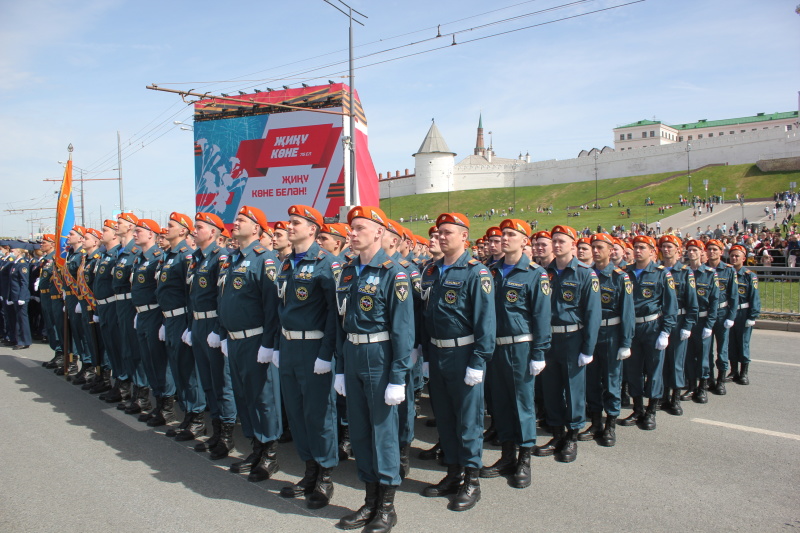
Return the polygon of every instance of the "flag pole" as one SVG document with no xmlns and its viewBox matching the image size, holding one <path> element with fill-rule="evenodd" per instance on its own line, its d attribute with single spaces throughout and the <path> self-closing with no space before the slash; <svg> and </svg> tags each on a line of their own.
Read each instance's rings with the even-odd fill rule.
<svg viewBox="0 0 800 533">
<path fill-rule="evenodd" d="M 69 368 L 72 361 L 70 328 L 69 317 L 66 311 L 66 299 L 64 296 L 63 329 L 63 333 L 62 338 L 64 343 L 63 347 L 64 375 L 65 380 L 70 381 Z M 65 180 L 68 172 L 71 178 L 71 174 L 73 145 L 70 143 L 68 146 L 68 160 L 67 167 L 65 171 Z M 62 225 L 64 221 L 59 221 L 57 217 L 56 225 L 57 224 L 56 239 L 59 244 L 63 230 Z M 61 193 L 63 194 L 64 182 L 62 181 Z M 60 245 L 57 250 L 58 254 L 61 254 Z M 64 287 L 66 287 L 66 279 L 64 278 Z M 67 268 L 65 263 L 62 268 Z"/>
</svg>

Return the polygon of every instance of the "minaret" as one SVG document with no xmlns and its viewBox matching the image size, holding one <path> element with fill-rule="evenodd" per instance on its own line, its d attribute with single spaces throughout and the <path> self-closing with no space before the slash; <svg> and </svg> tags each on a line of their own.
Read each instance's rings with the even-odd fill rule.
<svg viewBox="0 0 800 533">
<path fill-rule="evenodd" d="M 479 118 L 479 124 L 477 129 L 477 133 L 476 146 L 474 150 L 474 155 L 478 155 L 485 156 L 486 150 L 484 146 L 483 128 L 482 121 L 482 112 Z"/>
</svg>

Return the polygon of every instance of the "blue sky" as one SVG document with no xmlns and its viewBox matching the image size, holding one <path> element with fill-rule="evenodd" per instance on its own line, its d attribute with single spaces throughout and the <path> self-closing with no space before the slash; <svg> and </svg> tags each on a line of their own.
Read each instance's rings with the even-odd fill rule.
<svg viewBox="0 0 800 533">
<path fill-rule="evenodd" d="M 68 143 L 75 145 L 74 162 L 96 178 L 116 178 L 116 131 L 122 132 L 125 207 L 162 222 L 172 210 L 194 213 L 192 134 L 172 124 L 175 119 L 190 122 L 191 111 L 177 96 L 144 89 L 147 84 L 220 91 L 340 80 L 342 67 L 329 67 L 311 75 L 295 76 L 297 71 L 346 60 L 347 19 L 321 0 L 298 0 L 292 3 L 244 1 L 233 4 L 206 1 L 168 2 L 107 0 L 55 1 L 30 0 L 0 3 L 0 192 L 0 236 L 25 236 L 40 224 L 52 225 L 53 210 L 7 214 L 6 209 L 53 207 L 58 184 L 41 180 L 60 177 Z M 705 118 L 709 120 L 798 109 L 800 18 L 794 11 L 798 0 L 648 0 L 628 6 L 358 69 L 355 82 L 368 117 L 371 155 L 378 171 L 413 169 L 413 157 L 433 118 L 459 160 L 473 151 L 478 115 L 482 112 L 486 131 L 492 130 L 495 152 L 505 158 L 529 151 L 533 160 L 572 158 L 582 149 L 613 144 L 612 127 L 644 118 L 680 123 Z M 560 5 L 566 0 L 508 0 L 490 4 L 473 0 L 353 1 L 352 6 L 370 16 L 365 27 L 356 26 L 357 56 L 434 37 L 438 23 L 445 34 Z M 588 0 L 557 10 L 457 34 L 458 42 L 621 4 L 631 0 Z M 119 204 L 116 180 L 85 183 L 86 224 L 97 225 Z M 357 61 L 356 66 L 441 46 L 450 36 Z"/>
</svg>

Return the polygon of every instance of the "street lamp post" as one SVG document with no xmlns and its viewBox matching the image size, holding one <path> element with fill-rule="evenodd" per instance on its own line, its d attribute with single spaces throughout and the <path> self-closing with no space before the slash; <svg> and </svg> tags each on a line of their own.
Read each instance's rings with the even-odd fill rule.
<svg viewBox="0 0 800 533">
<path fill-rule="evenodd" d="M 688 191 L 691 197 L 692 189 L 691 181 L 690 158 L 691 145 L 687 140 L 686 154 L 687 152 L 687 167 L 688 187 Z M 692 203 L 694 203 L 693 200 L 692 196 Z"/>
<path fill-rule="evenodd" d="M 599 153 L 595 148 L 594 157 L 594 167 L 596 191 L 595 200 L 595 209 L 599 209 L 598 190 L 598 157 Z"/>
</svg>

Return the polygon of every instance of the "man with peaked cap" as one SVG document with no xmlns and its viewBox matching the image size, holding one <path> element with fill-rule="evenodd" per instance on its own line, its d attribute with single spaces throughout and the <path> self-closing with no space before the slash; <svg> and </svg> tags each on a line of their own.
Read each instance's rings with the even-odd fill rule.
<svg viewBox="0 0 800 533">
<path fill-rule="evenodd" d="M 533 451 L 536 456 L 555 456 L 560 462 L 573 462 L 577 456 L 578 433 L 585 423 L 586 380 L 584 367 L 592 361 L 602 314 L 598 278 L 594 271 L 575 257 L 575 244 L 578 238 L 576 230 L 568 226 L 558 225 L 550 230 L 554 259 L 546 268 L 550 282 L 552 317 L 551 324 L 552 340 L 550 349 L 545 356 L 546 366 L 542 374 L 542 381 L 547 421 L 553 432 L 553 438 L 543 446 L 538 447 Z"/>
<path fill-rule="evenodd" d="M 143 367 L 157 404 L 148 412 L 144 412 L 151 408 L 149 397 L 149 388 L 139 387 L 137 398 L 133 398 L 129 407 L 124 411 L 128 414 L 141 413 L 138 419 L 152 427 L 161 426 L 174 420 L 174 402 L 176 391 L 173 375 L 170 370 L 165 346 L 159 335 L 164 320 L 156 297 L 158 272 L 164 252 L 155 244 L 161 229 L 156 222 L 150 219 L 139 219 L 134 230 L 134 240 L 136 245 L 141 248 L 141 253 L 135 258 L 132 275 L 131 299 L 136 311 L 134 326 L 137 332 Z"/>
<path fill-rule="evenodd" d="M 479 476 L 482 465 L 484 392 L 484 376 L 487 364 L 495 348 L 495 333 L 496 329 L 492 278 L 485 265 L 471 258 L 464 246 L 469 237 L 469 219 L 461 213 L 446 213 L 439 216 L 436 221 L 443 258 L 426 267 L 422 278 L 423 320 L 422 341 L 428 354 L 430 378 L 429 385 L 432 405 L 437 424 L 444 461 L 448 468 L 447 476 L 438 483 L 427 487 L 421 492 L 426 498 L 456 493 L 456 497 L 447 507 L 454 511 L 464 511 L 473 508 L 481 497 Z"/>
<path fill-rule="evenodd" d="M 307 496 L 307 508 L 318 509 L 327 505 L 334 492 L 331 474 L 338 461 L 338 439 L 333 367 L 337 319 L 335 270 L 340 268 L 337 258 L 321 248 L 316 239 L 324 223 L 321 213 L 312 207 L 303 205 L 292 205 L 288 210 L 287 234 L 293 248 L 278 274 L 275 263 L 267 267 L 267 275 L 274 280 L 277 276 L 278 308 L 281 330 L 279 341 L 280 350 L 276 349 L 271 359 L 279 369 L 283 401 L 296 449 L 306 466 L 304 476 L 296 483 L 281 490 L 280 495 L 287 498 Z"/>
<path fill-rule="evenodd" d="M 421 276 L 415 264 L 403 259 L 398 251 L 398 247 L 404 236 L 404 228 L 395 221 L 386 218 L 386 230 L 382 238 L 382 248 L 387 256 L 402 267 L 411 281 L 412 294 L 414 303 L 414 347 L 410 354 L 412 369 L 407 375 L 406 384 L 406 389 L 409 393 L 407 399 L 398 405 L 398 413 L 400 422 L 399 433 L 400 455 L 400 477 L 404 480 L 410 471 L 409 450 L 414 438 L 414 423 L 416 413 L 413 394 L 416 390 L 415 381 L 415 370 L 419 368 L 419 376 L 421 381 L 420 338 L 418 324 L 421 317 L 420 298 L 420 286 Z"/>
<path fill-rule="evenodd" d="M 113 220 L 105 220 L 102 229 L 102 237 L 103 251 L 97 264 L 94 276 L 93 289 L 96 305 L 96 309 L 92 319 L 99 327 L 111 372 L 114 378 L 114 385 L 102 399 L 118 394 L 120 387 L 124 381 L 129 379 L 127 368 L 122 358 L 121 340 L 119 333 L 116 304 L 116 298 L 113 287 L 113 268 L 118 254 L 121 248 L 116 233 L 117 222 Z M 97 389 L 93 389 L 89 392 L 96 393 L 104 392 L 108 380 L 104 380 L 102 386 L 98 385 Z"/>
<path fill-rule="evenodd" d="M 134 326 L 136 311 L 131 299 L 131 286 L 134 262 L 141 249 L 134 243 L 133 232 L 139 219 L 132 213 L 120 213 L 117 218 L 116 234 L 121 245 L 114 260 L 112 286 L 116 296 L 116 309 L 120 339 L 121 354 L 126 376 L 122 381 L 116 394 L 112 389 L 105 399 L 108 403 L 123 402 L 129 399 L 133 402 L 139 398 L 138 389 L 148 386 L 141 357 L 138 336 Z M 119 403 L 117 409 L 125 409 L 131 404 Z"/>
<path fill-rule="evenodd" d="M 54 351 L 54 357 L 50 361 L 43 363 L 44 367 L 50 369 L 56 368 L 62 364 L 63 350 L 61 343 L 61 330 L 63 326 L 63 319 L 57 323 L 56 318 L 63 318 L 62 311 L 61 297 L 53 282 L 53 277 L 55 266 L 55 235 L 44 233 L 41 248 L 45 255 L 39 282 L 39 288 L 46 334 L 50 348 Z M 58 313 L 55 312 L 56 303 L 58 307 Z"/>
<path fill-rule="evenodd" d="M 692 239 L 686 242 L 687 266 L 692 269 L 695 280 L 698 309 L 698 319 L 693 328 L 692 333 L 688 340 L 687 353 L 684 365 L 685 374 L 686 392 L 679 397 L 684 401 L 691 399 L 697 403 L 707 403 L 707 381 L 710 374 L 709 357 L 711 346 L 714 325 L 720 314 L 719 302 L 720 296 L 716 270 L 703 262 L 705 244 L 699 240 Z"/>
<path fill-rule="evenodd" d="M 635 262 L 628 265 L 627 270 L 633 284 L 633 293 L 636 317 L 636 328 L 631 350 L 632 354 L 625 364 L 626 379 L 628 383 L 634 406 L 633 413 L 618 423 L 622 426 L 638 425 L 643 430 L 656 430 L 656 414 L 660 398 L 663 396 L 663 380 L 664 350 L 668 347 L 670 334 L 676 326 L 678 307 L 674 281 L 670 272 L 662 266 L 655 263 L 653 257 L 656 247 L 655 238 L 638 234 L 633 240 Z M 645 412 L 644 397 L 650 398 Z"/>
<path fill-rule="evenodd" d="M 102 236 L 99 231 L 93 228 L 86 228 L 84 238 L 84 249 L 86 253 L 83 258 L 76 277 L 76 283 L 79 289 L 79 303 L 81 307 L 80 319 L 85 335 L 85 343 L 91 358 L 91 364 L 95 371 L 95 376 L 85 376 L 82 380 L 74 379 L 73 384 L 80 384 L 85 391 L 94 387 L 96 380 L 103 384 L 109 369 L 101 336 L 93 319 L 96 311 L 96 300 L 92 289 L 95 276 L 95 270 L 101 256 L 99 249 Z"/>
<path fill-rule="evenodd" d="M 194 229 L 192 219 L 184 213 L 171 212 L 164 236 L 167 241 L 168 246 L 160 261 L 155 295 L 163 318 L 163 323 L 159 330 L 159 339 L 164 341 L 170 370 L 174 380 L 179 404 L 184 413 L 184 418 L 178 428 L 167 432 L 167 436 L 173 436 L 179 441 L 188 441 L 206 433 L 205 417 L 206 399 L 198 374 L 194 356 L 190 347 L 182 341 L 188 331 L 190 318 L 188 274 L 192 260 L 193 249 L 186 243 L 186 238 Z"/>
<path fill-rule="evenodd" d="M 587 366 L 586 377 L 587 401 L 591 424 L 587 429 L 579 434 L 579 441 L 597 440 L 600 445 L 608 447 L 614 446 L 616 442 L 616 421 L 620 413 L 623 361 L 630 356 L 635 324 L 634 304 L 632 294 L 633 286 L 626 272 L 614 266 L 611 258 L 616 239 L 605 233 L 599 233 L 592 236 L 593 269 L 599 280 L 602 318 L 592 362 Z M 606 413 L 605 427 L 602 423 L 603 409 Z"/>
<path fill-rule="evenodd" d="M 28 312 L 28 307 L 31 295 L 29 286 L 30 274 L 30 263 L 27 251 L 17 248 L 11 251 L 15 257 L 10 267 L 9 278 L 9 286 L 7 298 L 14 310 L 13 315 L 15 321 L 9 326 L 15 330 L 16 343 L 13 348 L 15 350 L 28 349 L 32 342 Z"/>
<path fill-rule="evenodd" d="M 354 512 L 341 518 L 337 526 L 342 529 L 354 529 L 366 526 L 365 531 L 389 532 L 397 521 L 393 499 L 400 482 L 399 420 L 398 407 L 408 396 L 405 385 L 410 366 L 410 354 L 413 348 L 413 306 L 408 275 L 382 250 L 382 241 L 388 218 L 378 207 L 356 206 L 347 214 L 352 248 L 358 255 L 344 266 L 337 290 L 337 306 L 342 318 L 337 333 L 335 390 L 346 398 L 351 441 L 360 480 L 365 483 L 365 503 Z"/>
<path fill-rule="evenodd" d="M 0 257 L 0 305 L 2 305 L 2 310 L 4 333 L 3 344 L 7 346 L 12 346 L 16 345 L 16 328 L 14 327 L 15 321 L 13 316 L 14 310 L 13 306 L 8 298 L 11 266 L 16 258 L 10 252 L 9 246 L 2 246 L 2 257 Z"/>
<path fill-rule="evenodd" d="M 532 231 L 528 223 L 518 219 L 505 219 L 500 224 L 503 259 L 491 266 L 495 289 L 495 309 L 497 316 L 496 348 L 488 366 L 493 370 L 487 375 L 488 385 L 492 390 L 495 412 L 493 419 L 502 448 L 501 458 L 494 465 L 481 468 L 480 477 L 489 478 L 511 474 L 511 487 L 525 488 L 531 485 L 530 457 L 536 442 L 536 420 L 534 404 L 534 378 L 545 368 L 544 355 L 551 341 L 550 320 L 551 315 L 550 284 L 546 271 L 522 253 Z"/>
<path fill-rule="evenodd" d="M 747 256 L 747 250 L 741 245 L 731 246 L 730 255 L 731 263 L 736 272 L 737 277 L 738 309 L 734 325 L 729 331 L 729 359 L 731 367 L 731 373 L 725 378 L 741 385 L 749 385 L 750 339 L 755 320 L 760 316 L 761 306 L 757 275 L 744 266 Z"/>
<path fill-rule="evenodd" d="M 211 347 L 219 346 L 229 359 L 231 378 L 237 410 L 245 437 L 252 439 L 253 446 L 251 454 L 243 460 L 232 464 L 231 471 L 238 473 L 248 473 L 248 481 L 259 482 L 268 479 L 280 469 L 277 459 L 277 442 L 282 432 L 280 385 L 278 368 L 272 363 L 279 327 L 277 312 L 278 298 L 274 277 L 271 272 L 277 261 L 276 256 L 260 244 L 259 239 L 269 221 L 260 209 L 242 205 L 234 221 L 232 233 L 238 244 L 238 250 L 231 255 L 229 264 L 221 273 L 219 308 L 219 334 L 215 331 L 210 333 L 207 340 Z"/>
<path fill-rule="evenodd" d="M 713 370 L 714 366 L 714 350 L 709 351 L 709 364 L 711 371 L 708 385 L 715 394 L 720 395 L 726 394 L 725 384 L 727 371 L 729 367 L 728 350 L 729 330 L 733 325 L 738 312 L 738 282 L 736 270 L 731 266 L 722 261 L 722 255 L 725 250 L 724 244 L 716 239 L 709 239 L 706 245 L 706 252 L 708 256 L 708 260 L 706 264 L 716 270 L 720 291 L 719 313 L 713 331 L 713 340 L 716 347 L 716 359 L 717 379 L 714 380 Z"/>
<path fill-rule="evenodd" d="M 685 388 L 685 361 L 688 342 L 698 318 L 697 290 L 694 274 L 691 268 L 680 262 L 682 242 L 677 236 L 667 234 L 660 237 L 659 246 L 662 257 L 662 266 L 670 272 L 674 282 L 678 305 L 678 317 L 676 326 L 671 333 L 669 343 L 665 351 L 664 374 L 664 384 L 665 390 L 661 404 L 662 409 L 676 416 L 683 415 L 683 410 L 680 404 L 680 389 Z"/>
<path fill-rule="evenodd" d="M 198 212 L 195 217 L 195 231 L 197 248 L 193 253 L 187 280 L 189 287 L 189 307 L 192 319 L 182 337 L 183 342 L 191 346 L 200 382 L 204 391 L 212 426 L 212 435 L 207 441 L 196 444 L 194 449 L 200 452 L 209 451 L 212 460 L 225 458 L 234 447 L 233 436 L 237 413 L 232 386 L 228 359 L 222 353 L 219 347 L 210 347 L 207 339 L 218 323 L 218 284 L 219 276 L 229 258 L 227 250 L 218 244 L 218 237 L 224 228 L 223 221 L 214 213 Z"/>
</svg>

